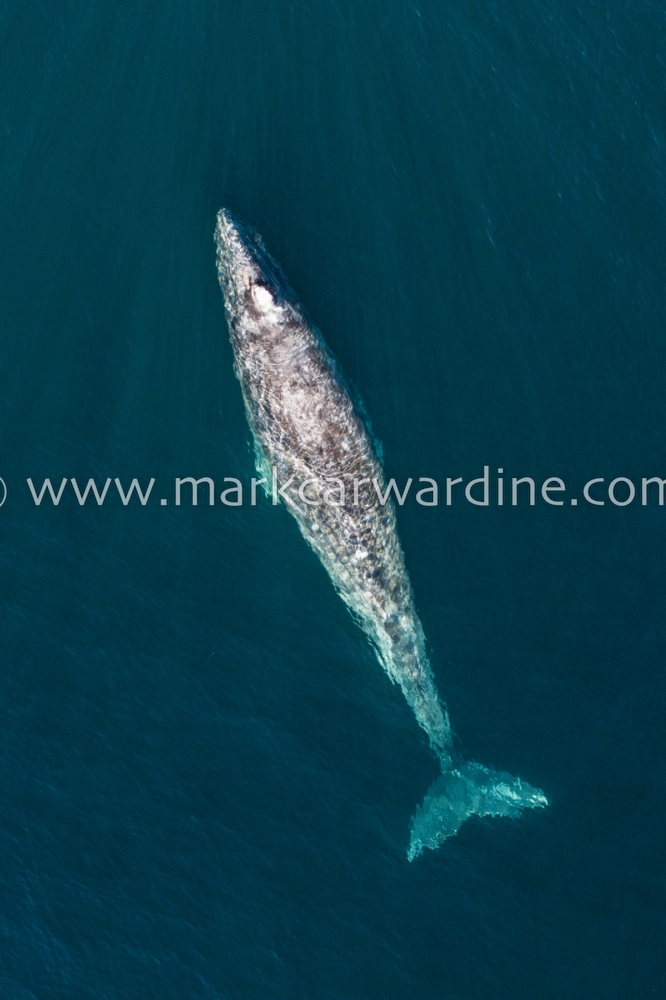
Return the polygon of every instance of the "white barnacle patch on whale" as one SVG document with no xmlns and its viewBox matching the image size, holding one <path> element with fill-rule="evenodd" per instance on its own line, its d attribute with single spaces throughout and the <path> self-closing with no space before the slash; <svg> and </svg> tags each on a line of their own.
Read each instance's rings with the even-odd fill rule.
<svg viewBox="0 0 666 1000">
<path fill-rule="evenodd" d="M 267 312 L 273 308 L 275 303 L 273 297 L 267 288 L 256 283 L 252 288 L 252 296 L 257 309 L 263 312 Z"/>
</svg>

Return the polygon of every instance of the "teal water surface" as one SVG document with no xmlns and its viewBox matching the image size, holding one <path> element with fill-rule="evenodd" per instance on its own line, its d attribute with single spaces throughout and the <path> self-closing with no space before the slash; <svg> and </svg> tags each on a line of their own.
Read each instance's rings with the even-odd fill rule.
<svg viewBox="0 0 666 1000">
<path fill-rule="evenodd" d="M 664 557 L 666 506 L 639 503 L 642 477 L 664 477 L 664 19 L 653 3 L 339 2 L 38 3 L 9 1 L 2 10 L 0 472 L 9 492 L 0 512 L 0 879 L 0 995 L 9 1000 L 244 998 L 479 1000 L 630 1000 L 664 993 Z M 519 776 L 545 792 L 551 805 L 516 819 L 472 818 L 438 850 L 407 862 L 410 818 L 438 771 L 424 735 L 285 511 L 260 496 L 257 506 L 173 505 L 173 477 L 251 478 L 254 462 L 215 272 L 213 227 L 222 204 L 258 228 L 365 403 L 392 477 L 463 477 L 561 477 L 578 505 L 452 505 L 401 507 L 398 525 L 438 688 L 446 699 L 464 757 Z M 79 504 L 69 486 L 59 505 L 34 503 L 25 481 L 157 480 L 148 503 Z M 638 497 L 628 506 L 586 504 L 582 483 L 619 476 L 638 484 Z"/>
</svg>

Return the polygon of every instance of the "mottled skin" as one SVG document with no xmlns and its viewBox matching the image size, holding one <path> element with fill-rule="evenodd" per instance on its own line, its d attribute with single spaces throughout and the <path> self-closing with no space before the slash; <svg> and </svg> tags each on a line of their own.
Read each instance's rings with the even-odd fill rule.
<svg viewBox="0 0 666 1000">
<path fill-rule="evenodd" d="M 276 468 L 280 487 L 295 477 L 286 502 L 305 538 L 318 554 L 339 592 L 374 645 L 385 670 L 397 681 L 445 767 L 449 759 L 451 736 L 447 714 L 439 700 L 426 652 L 423 630 L 415 610 L 411 587 L 397 533 L 394 503 L 381 504 L 373 487 L 361 486 L 355 506 L 353 479 L 376 479 L 385 494 L 384 474 L 365 425 L 356 411 L 339 368 L 316 328 L 309 322 L 277 263 L 269 256 L 259 235 L 224 209 L 218 215 L 216 231 L 218 274 L 247 415 L 257 446 L 262 475 L 270 476 L 270 468 Z M 340 502 L 339 484 L 332 477 L 344 480 L 345 503 L 323 503 L 323 495 Z M 298 496 L 297 488 L 307 480 L 315 480 L 304 490 L 304 498 L 320 502 L 309 504 Z"/>
<path fill-rule="evenodd" d="M 285 497 L 302 533 L 319 556 L 338 591 L 374 645 L 385 669 L 399 685 L 440 759 L 442 770 L 412 820 L 408 860 L 416 859 L 424 847 L 435 848 L 458 830 L 468 816 L 518 816 L 523 809 L 547 806 L 547 796 L 518 778 L 471 762 L 453 762 L 450 755 L 451 735 L 448 717 L 436 691 L 396 529 L 393 503 L 381 504 L 374 489 L 365 487 L 354 504 L 353 479 L 375 479 L 385 495 L 385 479 L 364 422 L 355 410 L 343 376 L 318 331 L 309 323 L 278 265 L 267 252 L 258 234 L 222 209 L 217 222 L 218 273 L 248 419 L 253 432 L 261 474 L 269 479 L 274 468 L 281 488 L 293 477 L 292 491 Z M 321 502 L 327 490 L 342 480 L 346 487 L 344 502 L 336 504 Z M 340 492 L 334 490 L 327 498 L 340 501 Z"/>
</svg>

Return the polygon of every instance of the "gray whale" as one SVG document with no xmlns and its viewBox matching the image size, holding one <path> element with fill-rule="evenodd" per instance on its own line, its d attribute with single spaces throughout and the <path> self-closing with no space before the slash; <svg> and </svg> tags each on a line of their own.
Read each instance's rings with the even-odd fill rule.
<svg viewBox="0 0 666 1000">
<path fill-rule="evenodd" d="M 286 496 L 288 509 L 331 577 L 335 587 L 374 646 L 380 662 L 393 681 L 398 684 L 441 763 L 442 772 L 413 818 L 408 856 L 411 861 L 426 847 L 434 848 L 455 832 L 469 815 L 518 815 L 524 808 L 547 805 L 545 795 L 518 778 L 471 763 L 454 761 L 449 715 L 437 692 L 398 536 L 393 501 L 381 504 L 375 490 L 353 497 L 352 480 L 376 481 L 386 491 L 384 473 L 366 426 L 355 407 L 343 375 L 318 330 L 309 321 L 281 269 L 267 251 L 259 234 L 224 208 L 218 213 L 215 233 L 218 275 L 248 421 L 253 435 L 259 474 L 267 479 L 275 469 L 279 483 L 309 484 L 295 500 Z M 344 496 L 338 484 L 337 501 L 321 502 L 334 483 L 345 484 Z"/>
</svg>

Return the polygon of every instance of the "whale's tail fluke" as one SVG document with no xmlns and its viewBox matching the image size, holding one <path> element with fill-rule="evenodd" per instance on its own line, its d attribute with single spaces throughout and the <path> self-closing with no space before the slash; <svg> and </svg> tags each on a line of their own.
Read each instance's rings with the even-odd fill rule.
<svg viewBox="0 0 666 1000">
<path fill-rule="evenodd" d="M 430 788 L 412 820 L 410 845 L 407 855 L 410 862 L 419 856 L 424 847 L 435 849 L 446 839 L 454 835 L 466 819 L 472 815 L 518 817 L 525 808 L 545 807 L 549 803 L 542 791 L 507 773 L 490 770 L 479 764 L 470 762 L 443 772 Z"/>
</svg>

